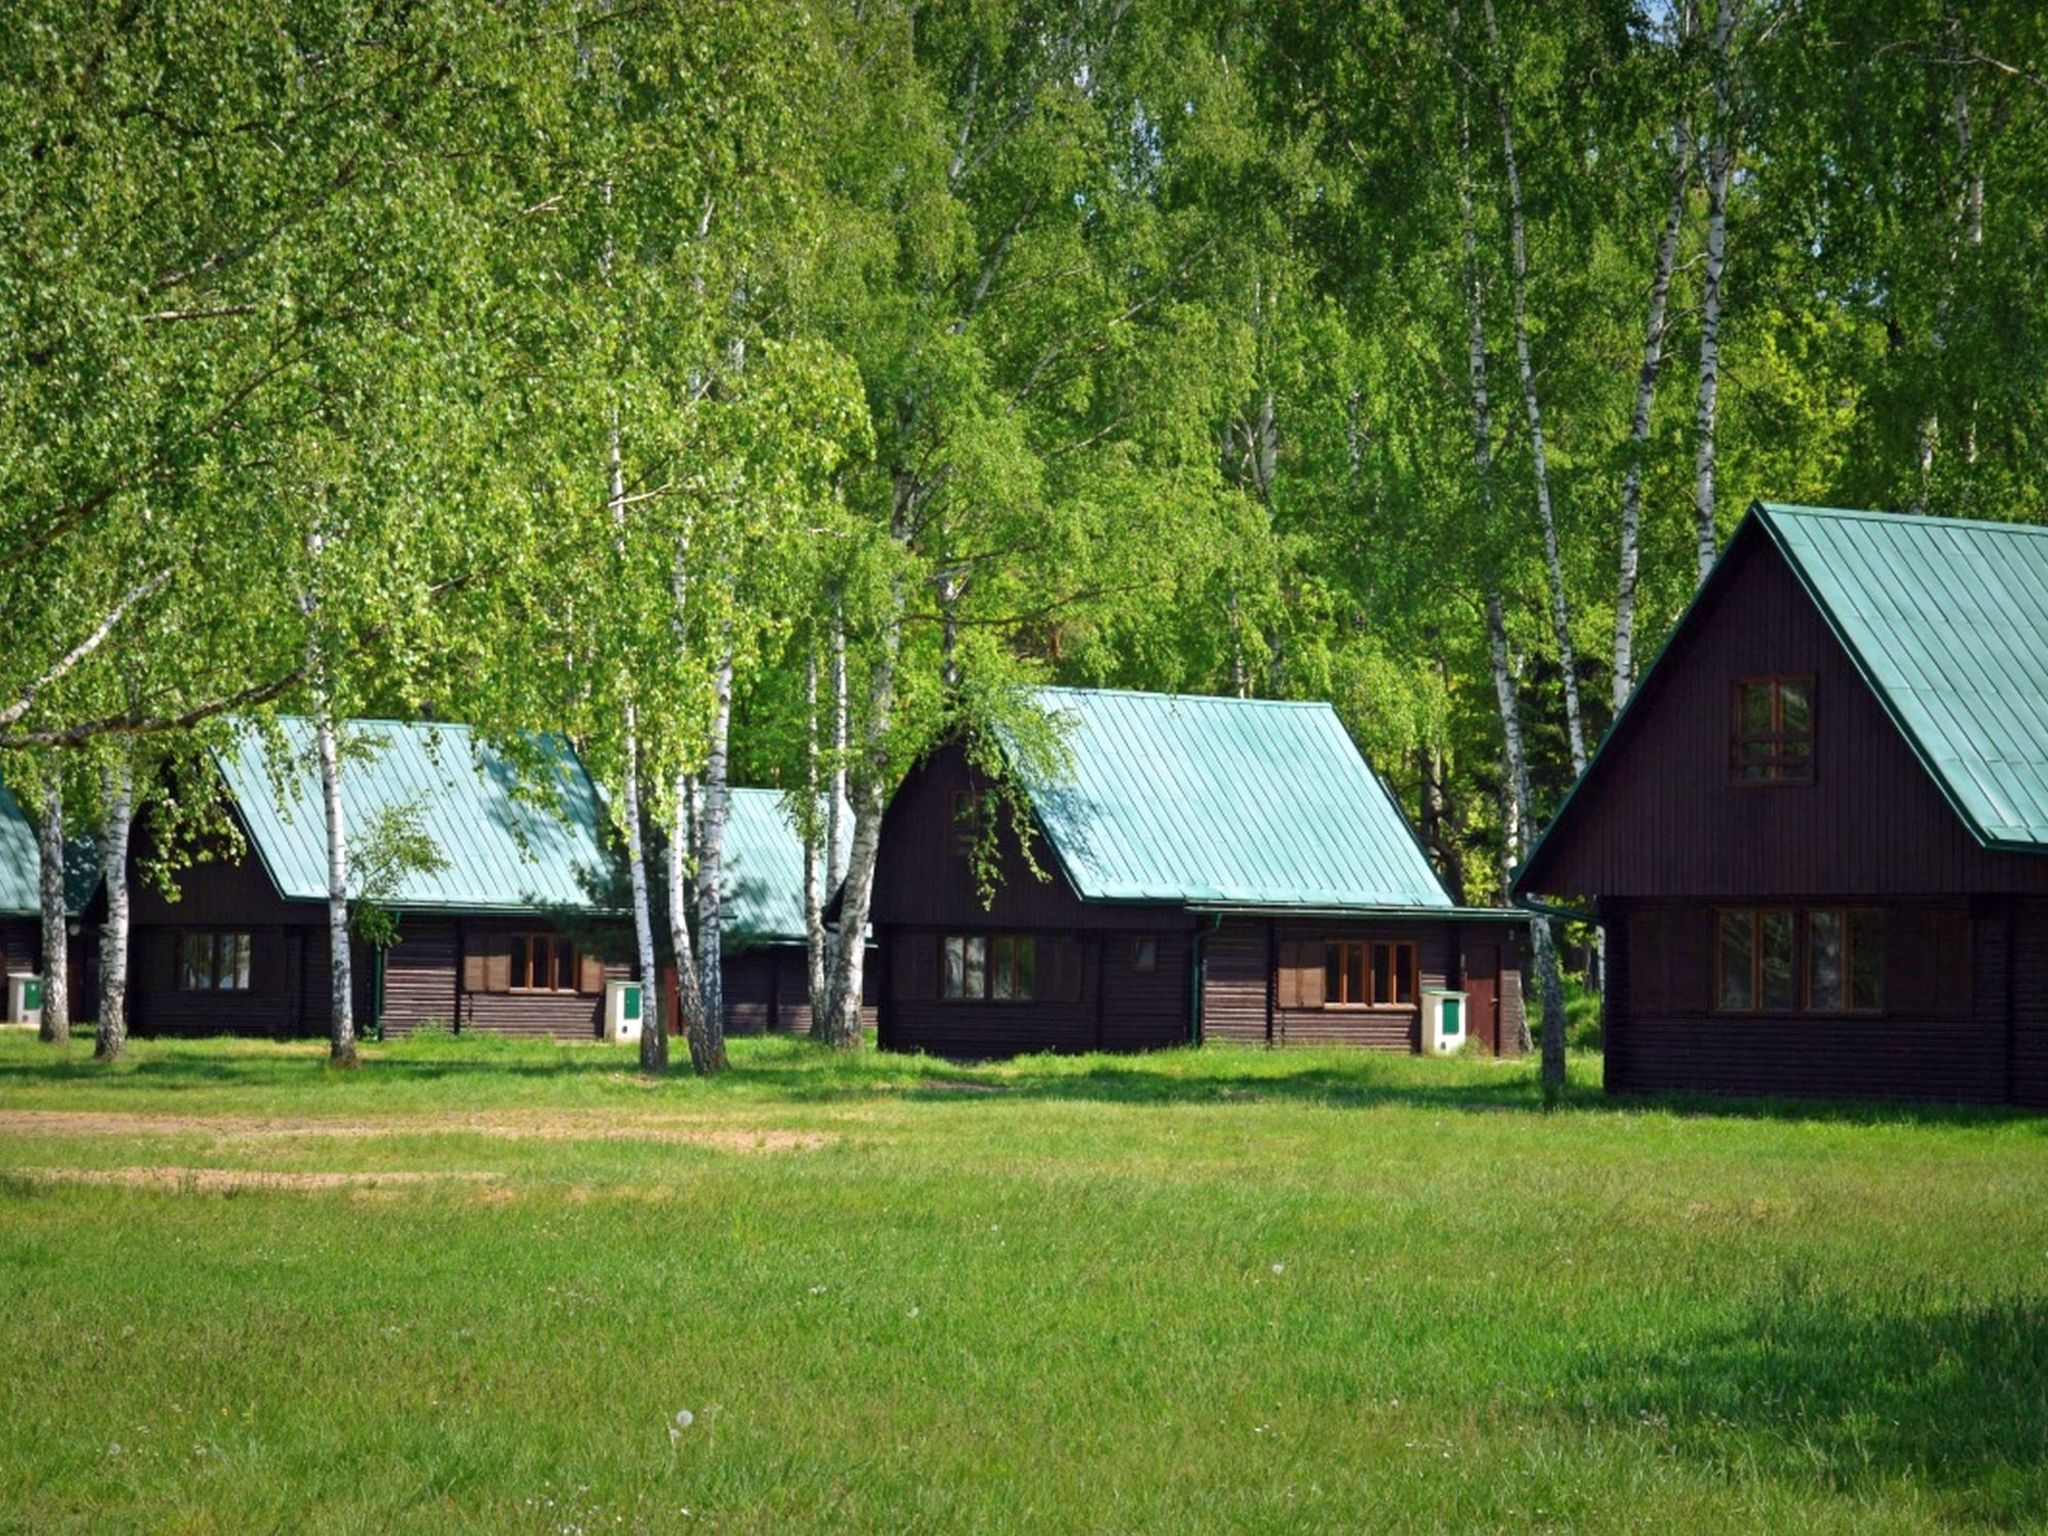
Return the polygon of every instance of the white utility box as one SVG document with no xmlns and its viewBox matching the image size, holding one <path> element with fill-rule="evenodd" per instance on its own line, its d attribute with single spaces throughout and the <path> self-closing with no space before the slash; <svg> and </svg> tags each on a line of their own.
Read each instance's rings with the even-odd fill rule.
<svg viewBox="0 0 2048 1536">
<path fill-rule="evenodd" d="M 43 981 L 40 976 L 27 973 L 9 973 L 7 977 L 6 1023 L 39 1027 L 42 1021 L 43 999 Z"/>
<path fill-rule="evenodd" d="M 1467 993 L 1459 990 L 1431 988 L 1423 990 L 1422 1035 L 1423 1054 L 1453 1054 L 1464 1046 L 1467 1036 Z"/>
<path fill-rule="evenodd" d="M 613 1043 L 636 1043 L 642 1036 L 643 990 L 641 982 L 628 980 L 611 980 L 606 983 L 603 1031 L 604 1040 Z"/>
</svg>

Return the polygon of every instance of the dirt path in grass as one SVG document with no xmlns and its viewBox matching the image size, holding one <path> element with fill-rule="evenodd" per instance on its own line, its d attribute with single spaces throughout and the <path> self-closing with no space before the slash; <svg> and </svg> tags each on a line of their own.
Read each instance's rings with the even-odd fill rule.
<svg viewBox="0 0 2048 1536">
<path fill-rule="evenodd" d="M 831 1133 L 788 1129 L 720 1127 L 640 1116 L 623 1117 L 605 1110 L 524 1112 L 505 1111 L 413 1117 L 289 1119 L 228 1115 L 215 1116 L 56 1110 L 0 1110 L 0 1135 L 96 1137 L 205 1136 L 221 1143 L 243 1145 L 310 1137 L 361 1138 L 394 1136 L 476 1135 L 509 1140 L 596 1141 L 626 1140 L 703 1146 L 735 1153 L 776 1153 L 819 1150 L 839 1139 Z"/>
<path fill-rule="evenodd" d="M 496 1176 L 488 1172 L 391 1170 L 372 1172 L 251 1170 L 195 1167 L 126 1166 L 110 1168 L 74 1168 L 58 1167 L 11 1170 L 11 1176 L 36 1182 L 80 1184 L 212 1193 L 252 1190 L 298 1191 L 352 1189 L 448 1181 L 487 1182 Z"/>
</svg>

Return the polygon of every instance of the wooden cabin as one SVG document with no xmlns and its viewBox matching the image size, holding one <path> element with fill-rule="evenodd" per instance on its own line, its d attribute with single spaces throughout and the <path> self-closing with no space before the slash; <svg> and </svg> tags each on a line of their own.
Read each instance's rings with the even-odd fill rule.
<svg viewBox="0 0 2048 1536">
<path fill-rule="evenodd" d="M 880 970 L 879 1039 L 883 1047 L 969 1059 L 1039 1051 L 1132 1051 L 1219 1039 L 1268 1045 L 1333 1044 L 1416 1051 L 1425 989 L 1451 987 L 1469 992 L 1472 1044 L 1491 1053 L 1511 1049 L 1521 1023 L 1520 914 L 1454 905 L 1399 807 L 1328 705 L 1048 687 L 1035 700 L 1057 722 L 1067 763 L 1056 779 L 1019 783 L 1031 806 L 1027 848 L 960 747 L 944 746 L 908 776 L 885 815 L 872 911 Z M 977 845 L 993 850 L 995 880 L 985 903 L 977 870 Z M 1014 752 L 1006 772 L 1027 776 Z"/>
<path fill-rule="evenodd" d="M 1756 504 L 1515 881 L 1518 894 L 1594 903 L 1606 935 L 1605 1076 L 1612 1092 L 1675 1090 L 2048 1104 L 2048 528 L 1888 514 Z"/>
<path fill-rule="evenodd" d="M 11 792 L 0 784 L 0 978 L 9 973 L 46 974 L 40 908 L 40 852 L 36 827 Z M 67 974 L 72 1018 L 91 1018 L 96 1010 L 93 1000 L 97 983 L 96 935 L 85 920 L 99 883 L 96 848 L 90 839 L 72 839 L 66 845 Z"/>
<path fill-rule="evenodd" d="M 725 1025 L 727 1034 L 809 1034 L 812 1021 L 804 895 L 805 868 L 802 838 L 779 790 L 735 787 L 729 791 L 724 847 L 722 976 L 725 996 Z M 664 1019 L 679 1021 L 673 968 L 664 970 Z M 873 1025 L 871 968 L 864 973 L 867 998 L 862 1011 Z"/>
<path fill-rule="evenodd" d="M 560 738 L 537 738 L 526 772 L 463 725 L 362 721 L 348 727 L 355 747 L 343 767 L 345 815 L 360 848 L 380 815 L 407 808 L 445 861 L 438 872 L 409 872 L 381 903 L 398 919 L 398 941 L 380 953 L 359 939 L 351 947 L 358 1031 L 401 1035 L 422 1027 L 589 1039 L 601 1032 L 604 983 L 633 975 L 627 924 L 596 895 L 606 887 L 598 795 L 574 754 Z M 178 871 L 175 900 L 144 879 L 132 882 L 130 1026 L 139 1035 L 242 1034 L 282 1038 L 325 1035 L 331 1010 L 324 818 L 310 721 L 288 718 L 278 723 L 285 756 L 276 759 L 253 731 L 217 758 L 225 802 L 243 847 Z M 150 856 L 152 829 L 146 819 L 137 832 L 137 861 Z M 531 796 L 536 779 L 555 803 L 545 806 Z"/>
</svg>

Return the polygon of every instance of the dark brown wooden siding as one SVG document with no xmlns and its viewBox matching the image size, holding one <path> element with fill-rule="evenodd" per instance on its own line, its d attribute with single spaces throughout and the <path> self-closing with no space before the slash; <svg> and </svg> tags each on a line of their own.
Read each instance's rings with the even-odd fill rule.
<svg viewBox="0 0 2048 1536">
<path fill-rule="evenodd" d="M 946 932 L 995 933 L 1005 931 L 970 924 L 962 928 L 886 928 L 878 930 L 885 974 L 890 980 L 879 1001 L 879 1040 L 888 1049 L 925 1052 L 957 1059 L 986 1059 L 1038 1052 L 1076 1053 L 1097 1050 L 1137 1050 L 1185 1043 L 1188 1036 L 1188 956 L 1186 935 L 1144 931 L 1031 931 L 1038 942 L 1038 995 L 1030 1002 L 956 1001 L 940 997 L 939 946 Z M 1158 963 L 1152 973 L 1137 972 L 1130 962 L 1139 938 L 1151 938 L 1157 945 Z M 1114 994 L 1122 1007 L 1113 1015 L 1108 1004 Z"/>
<path fill-rule="evenodd" d="M 40 952 L 40 923 L 35 918 L 0 918 L 0 968 L 7 972 L 34 972 L 38 967 Z"/>
<path fill-rule="evenodd" d="M 1526 888 L 1543 893 L 1611 898 L 1678 898 L 2022 892 L 2048 893 L 2048 858 L 1990 852 L 1977 845 L 1887 717 L 1769 539 L 1753 524 L 1727 555 L 1727 566 L 1671 653 L 1658 666 L 1548 837 L 1525 879 Z M 1739 677 L 1796 674 L 1815 678 L 1815 779 L 1809 786 L 1745 787 L 1729 783 L 1730 686 Z"/>
<path fill-rule="evenodd" d="M 1271 1042 L 1273 950 L 1270 919 L 1228 918 L 1203 938 L 1203 980 L 1202 1031 L 1204 1039 L 1263 1045 Z"/>
<path fill-rule="evenodd" d="M 401 1038 L 420 1028 L 452 1029 L 459 1014 L 458 922 L 452 918 L 408 914 L 401 919 L 399 940 L 385 952 L 381 1022 L 386 1037 Z"/>
<path fill-rule="evenodd" d="M 1046 878 L 1036 879 L 1006 825 L 999 839 L 999 876 L 991 904 L 984 908 L 969 858 L 951 853 L 952 794 L 978 786 L 959 748 L 942 748 L 907 777 L 886 812 L 875 879 L 872 918 L 877 928 L 888 926 L 961 928 L 964 923 L 1005 931 L 1099 929 L 1123 931 L 1185 928 L 1189 922 L 1176 904 L 1085 903 L 1076 896 L 1043 838 L 1033 830 L 1033 857 Z"/>
<path fill-rule="evenodd" d="M 1604 1020 L 1606 1081 L 1611 1092 L 1684 1092 L 1997 1102 L 2007 1098 L 2006 904 L 1954 901 L 1885 903 L 1887 961 L 1883 1012 L 1871 1015 L 1727 1015 L 1712 1009 L 1712 904 L 1607 903 L 1611 1000 Z M 1936 970 L 1925 957 L 1939 950 L 1945 923 L 1961 950 Z"/>
<path fill-rule="evenodd" d="M 2048 902 L 2023 901 L 2014 903 L 2010 911 L 2006 957 L 2011 999 L 2009 1093 L 2013 1102 L 2035 1108 L 2048 1108 Z"/>
</svg>

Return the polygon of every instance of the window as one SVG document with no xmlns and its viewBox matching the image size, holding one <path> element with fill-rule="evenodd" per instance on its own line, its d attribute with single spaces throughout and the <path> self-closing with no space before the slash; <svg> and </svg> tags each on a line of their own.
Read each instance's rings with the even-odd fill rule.
<svg viewBox="0 0 2048 1536">
<path fill-rule="evenodd" d="M 1028 935 L 949 935 L 944 938 L 942 994 L 948 1000 L 1034 1001 L 1037 994 L 1037 939 Z"/>
<path fill-rule="evenodd" d="M 190 932 L 179 935 L 177 947 L 178 988 L 189 991 L 218 990 L 247 991 L 250 986 L 251 936 L 246 933 L 216 932 Z"/>
<path fill-rule="evenodd" d="M 1133 952 L 1133 968 L 1140 972 L 1154 972 L 1157 966 L 1157 944 L 1155 939 L 1143 938 L 1135 941 Z"/>
<path fill-rule="evenodd" d="M 1813 679 L 1805 677 L 1741 679 L 1732 686 L 1731 780 L 1741 784 L 1811 783 L 1813 778 Z"/>
<path fill-rule="evenodd" d="M 1882 1007 L 1883 940 L 1882 913 L 1867 910 L 1813 909 L 1801 915 L 1784 909 L 1723 909 L 1716 914 L 1715 973 L 1715 1010 L 1723 1013 L 1874 1012 Z"/>
<path fill-rule="evenodd" d="M 1822 909 L 1807 912 L 1806 1008 L 1815 1012 L 1874 1012 L 1882 1007 L 1883 938 L 1881 913 L 1875 911 Z"/>
<path fill-rule="evenodd" d="M 1724 910 L 1717 915 L 1715 1009 L 1725 1012 L 1790 1011 L 1797 1006 L 1793 915 L 1787 910 Z"/>
<path fill-rule="evenodd" d="M 1414 944 L 1373 941 L 1339 941 L 1325 945 L 1323 1002 L 1327 1006 L 1412 1006 L 1416 999 L 1415 948 Z"/>
<path fill-rule="evenodd" d="M 992 819 L 989 797 L 985 791 L 959 790 L 953 792 L 950 802 L 949 837 L 949 852 L 956 857 L 970 857 Z"/>
<path fill-rule="evenodd" d="M 510 941 L 510 990 L 517 992 L 574 992 L 579 989 L 575 947 L 568 939 L 553 934 L 514 934 Z"/>
</svg>

